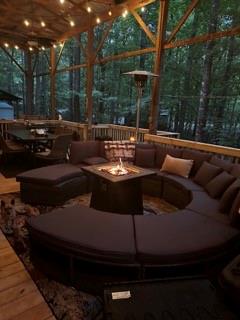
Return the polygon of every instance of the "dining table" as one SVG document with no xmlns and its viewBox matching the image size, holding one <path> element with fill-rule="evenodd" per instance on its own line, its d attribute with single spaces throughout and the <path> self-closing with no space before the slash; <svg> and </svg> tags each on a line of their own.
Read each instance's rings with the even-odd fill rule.
<svg viewBox="0 0 240 320">
<path fill-rule="evenodd" d="M 7 130 L 7 134 L 23 144 L 27 147 L 28 147 L 31 152 L 35 152 L 37 151 L 39 146 L 43 143 L 52 145 L 53 141 L 56 139 L 57 135 L 50 133 L 46 132 L 46 134 L 42 135 L 38 135 L 35 130 L 31 130 L 23 128 L 18 128 L 20 129 L 11 129 Z"/>
</svg>

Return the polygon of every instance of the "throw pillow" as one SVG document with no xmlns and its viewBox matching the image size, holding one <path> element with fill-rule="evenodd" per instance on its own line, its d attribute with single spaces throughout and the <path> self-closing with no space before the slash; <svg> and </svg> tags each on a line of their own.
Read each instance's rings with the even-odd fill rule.
<svg viewBox="0 0 240 320">
<path fill-rule="evenodd" d="M 211 180 L 205 187 L 205 189 L 212 198 L 216 198 L 220 197 L 223 193 L 236 178 L 224 171 L 222 172 Z"/>
<path fill-rule="evenodd" d="M 204 187 L 205 185 L 222 171 L 222 169 L 205 161 L 197 172 L 193 179 L 193 181 L 200 185 Z"/>
<path fill-rule="evenodd" d="M 135 162 L 137 166 L 152 168 L 154 167 L 155 161 L 155 149 L 146 149 L 136 148 Z"/>
<path fill-rule="evenodd" d="M 240 189 L 240 179 L 237 179 L 231 184 L 223 194 L 220 200 L 219 205 L 219 211 L 223 213 L 226 213 L 230 211 L 232 205 L 235 198 L 237 194 Z"/>
<path fill-rule="evenodd" d="M 204 161 L 208 161 L 210 159 L 211 155 L 208 153 L 195 150 L 187 149 L 183 149 L 182 156 L 183 159 L 189 159 L 194 160 L 194 163 L 191 171 L 191 175 L 194 176 L 199 169 L 203 163 Z"/>
<path fill-rule="evenodd" d="M 240 191 L 239 191 L 233 203 L 230 213 L 230 217 L 231 225 L 238 227 L 240 226 Z"/>
<path fill-rule="evenodd" d="M 166 155 L 164 162 L 160 171 L 164 171 L 181 176 L 187 178 L 188 178 L 194 161 L 192 160 L 188 160 L 179 158 L 171 157 L 170 155 Z"/>
<path fill-rule="evenodd" d="M 178 148 L 176 148 L 164 145 L 157 145 L 156 143 L 156 166 L 159 168 L 161 168 L 165 159 L 165 158 L 167 154 L 173 157 L 180 158 L 182 154 L 182 149 Z"/>
<path fill-rule="evenodd" d="M 124 161 L 133 162 L 135 154 L 135 144 L 129 141 L 105 141 L 105 152 L 107 160 L 112 161 L 119 161 L 119 158 L 121 158 L 123 162 Z"/>
</svg>

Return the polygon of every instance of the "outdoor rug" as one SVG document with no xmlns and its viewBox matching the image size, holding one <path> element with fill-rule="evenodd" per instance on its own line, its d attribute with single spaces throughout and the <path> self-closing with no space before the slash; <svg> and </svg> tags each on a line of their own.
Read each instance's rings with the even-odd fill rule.
<svg viewBox="0 0 240 320">
<path fill-rule="evenodd" d="M 103 319 L 103 303 L 100 296 L 95 296 L 53 280 L 49 278 L 45 275 L 31 262 L 30 257 L 28 234 L 25 224 L 27 218 L 31 216 L 36 216 L 40 214 L 45 214 L 56 208 L 48 206 L 33 206 L 22 203 L 18 193 L 0 195 L 1 204 L 0 227 L 13 247 L 19 257 L 22 261 L 47 302 L 53 311 L 58 320 L 86 320 Z M 162 200 L 146 196 L 144 199 L 144 214 L 161 214 L 174 212 L 177 209 Z M 78 204 L 89 206 L 90 200 L 90 194 L 86 194 L 67 201 L 64 205 L 58 207 L 66 207 Z M 95 279 L 91 281 L 97 281 Z"/>
</svg>

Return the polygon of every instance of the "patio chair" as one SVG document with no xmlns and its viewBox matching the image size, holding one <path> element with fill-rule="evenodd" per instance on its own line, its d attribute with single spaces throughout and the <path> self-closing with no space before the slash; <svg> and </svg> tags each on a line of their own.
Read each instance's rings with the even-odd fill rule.
<svg viewBox="0 0 240 320">
<path fill-rule="evenodd" d="M 0 133 L 0 149 L 2 150 L 2 154 L 1 159 L 4 163 L 7 160 L 10 155 L 15 155 L 24 154 L 26 151 L 24 147 L 21 143 L 16 142 L 12 140 L 6 140 Z"/>
<path fill-rule="evenodd" d="M 72 135 L 70 134 L 62 134 L 64 135 L 59 135 L 54 142 L 51 151 L 50 149 L 46 151 L 35 153 L 35 157 L 36 165 L 39 164 L 47 165 L 61 163 L 66 162 L 68 155 L 69 146 L 72 139 Z"/>
</svg>

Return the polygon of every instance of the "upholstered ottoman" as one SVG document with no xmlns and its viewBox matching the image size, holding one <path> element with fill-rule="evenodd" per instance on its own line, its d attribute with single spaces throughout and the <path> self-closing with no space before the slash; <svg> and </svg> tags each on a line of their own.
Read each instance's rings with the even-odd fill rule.
<svg viewBox="0 0 240 320">
<path fill-rule="evenodd" d="M 27 171 L 17 175 L 16 180 L 20 182 L 20 189 L 21 197 L 22 201 L 28 203 L 32 204 L 53 205 L 58 205 L 63 203 L 67 200 L 75 196 L 85 193 L 87 190 L 87 178 L 84 174 L 80 168 L 71 164 L 58 164 Z"/>
</svg>

